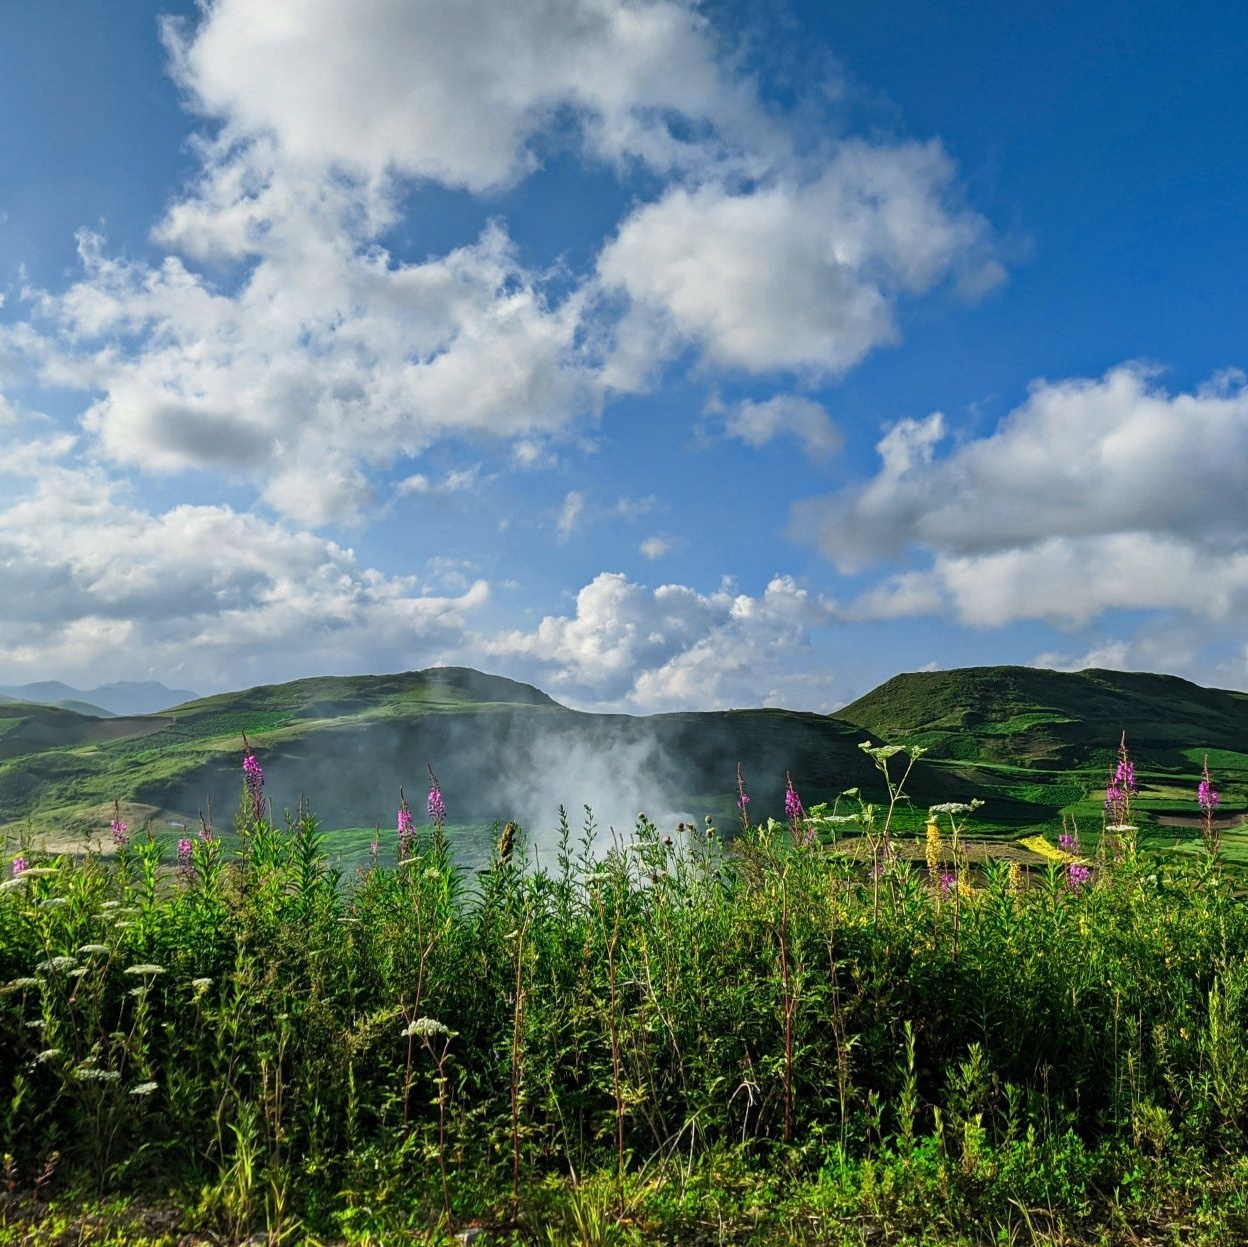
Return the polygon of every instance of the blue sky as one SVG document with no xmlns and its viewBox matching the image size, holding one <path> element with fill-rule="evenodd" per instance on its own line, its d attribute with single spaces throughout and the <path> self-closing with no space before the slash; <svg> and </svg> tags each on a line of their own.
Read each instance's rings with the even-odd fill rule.
<svg viewBox="0 0 1248 1247">
<path fill-rule="evenodd" d="M 1242 226 L 1248 166 L 1248 11 L 1205 4 L 1050 3 L 1023 19 L 1017 5 L 636 0 L 326 0 L 112 5 L 60 0 L 0 11 L 0 682 L 153 679 L 205 692 L 297 677 L 462 663 L 532 681 L 571 705 L 638 712 L 766 704 L 830 711 L 899 671 L 1001 662 L 1168 671 L 1222 687 L 1248 688 L 1243 612 L 1248 596 L 1248 233 Z"/>
</svg>

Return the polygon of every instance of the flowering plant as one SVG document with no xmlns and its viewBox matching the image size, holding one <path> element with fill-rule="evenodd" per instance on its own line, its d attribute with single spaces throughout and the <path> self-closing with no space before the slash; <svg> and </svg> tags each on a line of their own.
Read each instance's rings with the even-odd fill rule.
<svg viewBox="0 0 1248 1247">
<path fill-rule="evenodd" d="M 1202 839 L 1207 853 L 1212 857 L 1216 857 L 1220 850 L 1220 829 L 1214 824 L 1214 813 L 1219 803 L 1219 795 L 1211 782 L 1207 753 L 1203 760 L 1202 778 L 1198 786 L 1197 798 L 1202 814 Z"/>
</svg>

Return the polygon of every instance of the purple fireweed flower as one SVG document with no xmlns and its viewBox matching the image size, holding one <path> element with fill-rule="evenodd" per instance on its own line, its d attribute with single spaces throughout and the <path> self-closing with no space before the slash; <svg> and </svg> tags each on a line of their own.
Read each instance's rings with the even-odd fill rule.
<svg viewBox="0 0 1248 1247">
<path fill-rule="evenodd" d="M 1197 798 L 1202 814 L 1202 837 L 1206 851 L 1216 859 L 1220 853 L 1221 829 L 1215 825 L 1214 812 L 1219 802 L 1219 795 L 1213 787 L 1209 771 L 1207 754 L 1205 755 L 1202 768 L 1202 777 L 1198 786 Z"/>
<path fill-rule="evenodd" d="M 413 817 L 404 798 L 398 810 L 397 827 L 400 850 L 400 856 L 406 856 L 411 848 L 416 836 Z"/>
<path fill-rule="evenodd" d="M 939 878 L 939 883 L 942 893 L 947 895 L 952 891 L 956 884 L 956 877 L 953 873 L 947 872 L 942 872 Z"/>
<path fill-rule="evenodd" d="M 1131 797 L 1137 792 L 1135 769 L 1127 750 L 1124 733 L 1121 739 L 1116 764 L 1107 781 L 1104 807 L 1108 823 L 1121 825 L 1130 823 Z"/>
<path fill-rule="evenodd" d="M 1058 845 L 1064 852 L 1073 853 L 1077 850 L 1077 845 L 1074 837 L 1068 833 L 1064 832 L 1058 838 Z"/>
<path fill-rule="evenodd" d="M 110 821 L 109 827 L 112 838 L 116 847 L 120 848 L 125 846 L 128 842 L 128 827 L 126 823 L 118 817 Z"/>
<path fill-rule="evenodd" d="M 262 821 L 264 813 L 264 801 L 263 790 L 264 778 L 263 771 L 253 753 L 249 751 L 244 757 L 243 766 L 244 780 L 247 793 L 252 806 L 252 813 L 255 821 Z"/>
<path fill-rule="evenodd" d="M 805 810 L 799 796 L 794 787 L 791 777 L 786 772 L 785 813 L 791 822 L 797 822 L 805 817 Z"/>
<path fill-rule="evenodd" d="M 193 855 L 193 843 L 191 839 L 183 837 L 179 839 L 177 851 L 180 863 L 184 864 L 189 863 Z"/>
<path fill-rule="evenodd" d="M 435 783 L 429 790 L 427 801 L 428 816 L 431 821 L 440 826 L 446 819 L 446 810 L 440 789 Z"/>
<path fill-rule="evenodd" d="M 24 855 L 19 855 L 12 860 L 12 876 L 16 877 L 20 875 L 28 868 L 29 864 Z"/>
<path fill-rule="evenodd" d="M 1077 890 L 1089 882 L 1092 873 L 1088 868 L 1080 864 L 1072 863 L 1067 868 L 1067 876 L 1070 887 Z"/>
<path fill-rule="evenodd" d="M 1216 808 L 1220 800 L 1218 792 L 1213 788 L 1209 774 L 1207 756 L 1205 757 L 1203 771 L 1203 775 L 1198 787 L 1198 793 L 1197 797 L 1200 808 L 1207 813 L 1212 813 Z"/>
<path fill-rule="evenodd" d="M 427 764 L 427 768 L 429 779 L 429 789 L 427 799 L 427 811 L 429 820 L 440 830 L 444 825 L 446 818 L 446 810 L 438 780 L 431 766 Z"/>
</svg>

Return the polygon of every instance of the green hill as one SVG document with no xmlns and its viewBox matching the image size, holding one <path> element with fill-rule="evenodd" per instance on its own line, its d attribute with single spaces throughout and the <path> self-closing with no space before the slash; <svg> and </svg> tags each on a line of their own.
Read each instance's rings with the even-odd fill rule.
<svg viewBox="0 0 1248 1247">
<path fill-rule="evenodd" d="M 1096 760 L 1107 765 L 1121 731 L 1127 731 L 1135 759 L 1161 768 L 1187 766 L 1193 750 L 1248 750 L 1248 694 L 1203 688 L 1178 677 L 1091 669 L 1071 674 L 1023 667 L 1001 666 L 899 675 L 837 713 L 837 717 L 886 738 L 900 736 L 929 748 L 933 757 L 1045 767 L 1083 767 Z"/>
<path fill-rule="evenodd" d="M 439 668 L 396 675 L 308 679 L 203 698 L 152 717 L 98 721 L 47 707 L 25 706 L 8 750 L 0 752 L 0 821 L 72 838 L 105 826 L 116 801 L 128 815 L 175 827 L 194 821 L 201 810 L 225 827 L 238 800 L 243 733 L 254 746 L 266 772 L 266 790 L 278 811 L 294 808 L 305 793 L 327 827 L 392 827 L 400 784 L 417 807 L 423 797 L 427 764 L 435 768 L 456 821 L 485 826 L 512 817 L 549 829 L 562 802 L 579 821 L 581 804 L 591 804 L 601 823 L 630 826 L 637 812 L 695 818 L 711 813 L 722 825 L 735 819 L 736 763 L 743 763 L 752 796 L 751 815 L 782 814 L 785 770 L 796 774 L 810 803 L 873 779 L 857 729 L 825 716 L 766 710 L 641 717 L 585 714 L 568 709 L 533 687 L 463 668 Z M 945 776 L 933 775 L 919 790 L 933 801 L 949 797 Z"/>
<path fill-rule="evenodd" d="M 922 745 L 930 751 L 914 770 L 908 790 L 920 809 L 939 801 L 984 799 L 980 828 L 988 835 L 1015 836 L 1025 829 L 1055 826 L 1064 810 L 1077 812 L 1083 827 L 1097 825 L 1105 775 L 1124 729 L 1140 774 L 1145 821 L 1190 816 L 1201 757 L 1207 750 L 1228 811 L 1243 809 L 1248 776 L 1248 695 L 1205 689 L 1172 677 L 1092 671 L 1070 675 L 1015 666 L 900 675 L 831 717 L 769 709 L 641 716 L 573 712 L 531 686 L 464 668 L 439 668 L 393 675 L 313 678 L 201 698 L 153 716 L 101 719 L 46 705 L 0 704 L 0 823 L 66 841 L 104 828 L 117 801 L 129 820 L 174 831 L 208 812 L 219 827 L 228 827 L 240 790 L 243 733 L 258 752 L 275 809 L 294 808 L 305 793 L 326 828 L 392 828 L 400 785 L 418 808 L 432 764 L 457 824 L 483 827 L 515 816 L 538 837 L 551 831 L 561 802 L 579 819 L 581 804 L 592 804 L 600 822 L 624 830 L 642 808 L 657 820 L 713 816 L 722 828 L 734 824 L 738 761 L 750 786 L 752 818 L 782 817 L 785 773 L 792 774 L 808 806 L 856 785 L 874 800 L 884 796 L 878 775 L 858 746 L 863 740 Z"/>
<path fill-rule="evenodd" d="M 1106 778 L 1123 731 L 1142 786 L 1138 808 L 1146 824 L 1155 830 L 1195 816 L 1194 789 L 1206 753 L 1223 797 L 1222 813 L 1229 822 L 1244 806 L 1248 783 L 1248 694 L 1205 688 L 1172 676 L 1090 669 L 1075 674 L 1004 665 L 899 675 L 836 713 L 837 717 L 879 738 L 923 745 L 932 765 L 961 772 L 982 791 L 1019 797 L 1074 810 L 1086 819 L 1098 815 Z"/>
</svg>

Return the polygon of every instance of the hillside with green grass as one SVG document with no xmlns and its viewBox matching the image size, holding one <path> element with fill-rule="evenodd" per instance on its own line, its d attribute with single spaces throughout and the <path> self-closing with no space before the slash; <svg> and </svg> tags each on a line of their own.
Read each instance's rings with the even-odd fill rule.
<svg viewBox="0 0 1248 1247">
<path fill-rule="evenodd" d="M 1044 769 L 1110 765 L 1121 731 L 1126 731 L 1136 761 L 1151 767 L 1185 770 L 1195 753 L 1213 750 L 1234 753 L 1238 765 L 1248 766 L 1248 734 L 1248 694 L 1200 687 L 1178 677 L 1091 669 L 1072 674 L 1024 667 L 1000 666 L 899 675 L 836 713 L 838 717 L 886 739 L 899 738 L 925 746 L 934 758 L 1039 767 Z"/>
<path fill-rule="evenodd" d="M 1066 811 L 1094 834 L 1107 771 L 1124 730 L 1141 779 L 1140 812 L 1147 833 L 1193 840 L 1194 785 L 1206 751 L 1223 796 L 1228 827 L 1245 807 L 1248 783 L 1248 695 L 1201 688 L 1173 677 L 1099 671 L 1065 674 L 1014 666 L 900 675 L 833 716 L 765 709 L 638 716 L 587 714 L 566 708 L 534 687 L 464 668 L 440 668 L 392 675 L 314 678 L 205 697 L 152 716 L 102 719 L 47 705 L 0 704 L 0 821 L 11 839 L 23 828 L 65 842 L 104 830 L 117 802 L 129 822 L 171 835 L 205 815 L 227 830 L 238 799 L 244 732 L 265 768 L 268 794 L 278 815 L 310 794 L 326 830 L 345 834 L 344 854 L 360 853 L 378 827 L 390 835 L 401 785 L 418 806 L 432 765 L 458 825 L 487 835 L 492 824 L 516 817 L 538 836 L 553 829 L 561 803 L 579 824 L 582 804 L 592 804 L 601 824 L 625 830 L 641 809 L 660 819 L 712 817 L 725 830 L 737 822 L 736 767 L 741 763 L 751 797 L 750 818 L 783 817 L 784 776 L 791 774 L 808 807 L 857 786 L 872 800 L 886 799 L 881 777 L 858 746 L 865 740 L 925 747 L 906 788 L 916 808 L 902 811 L 901 827 L 909 830 L 929 803 L 980 798 L 975 833 L 1007 839 L 1037 828 L 1053 831 Z"/>
<path fill-rule="evenodd" d="M 1025 667 L 1003 666 L 901 674 L 836 713 L 838 718 L 881 740 L 921 745 L 927 750 L 925 764 L 965 775 L 978 791 L 1067 809 L 1088 822 L 1098 818 L 1105 782 L 1123 732 L 1142 786 L 1136 807 L 1147 833 L 1182 840 L 1195 816 L 1194 791 L 1205 755 L 1223 798 L 1220 815 L 1229 826 L 1241 821 L 1248 798 L 1248 693 L 1205 688 L 1173 676 L 1091 669 L 1071 674 Z"/>
<path fill-rule="evenodd" d="M 203 698 L 149 718 L 97 720 L 44 706 L 24 706 L 9 728 L 10 748 L 0 736 L 0 822 L 70 837 L 104 829 L 117 801 L 131 822 L 151 819 L 160 831 L 193 823 L 201 812 L 226 828 L 238 799 L 244 733 L 262 761 L 275 810 L 294 809 L 304 794 L 316 794 L 316 813 L 328 828 L 392 828 L 401 784 L 418 805 L 429 766 L 435 767 L 458 823 L 484 827 L 524 813 L 553 826 L 561 802 L 580 820 L 582 803 L 597 804 L 617 789 L 616 820 L 626 805 L 628 827 L 641 808 L 698 818 L 710 813 L 722 825 L 736 816 L 736 763 L 742 763 L 751 787 L 753 816 L 782 813 L 785 770 L 800 775 L 810 801 L 834 797 L 843 787 L 872 780 L 870 763 L 857 747 L 859 731 L 825 716 L 765 710 L 641 717 L 587 714 L 570 710 L 531 686 L 457 667 L 392 675 L 310 679 Z M 944 777 L 935 776 L 915 790 L 934 801 L 948 797 Z"/>
</svg>

